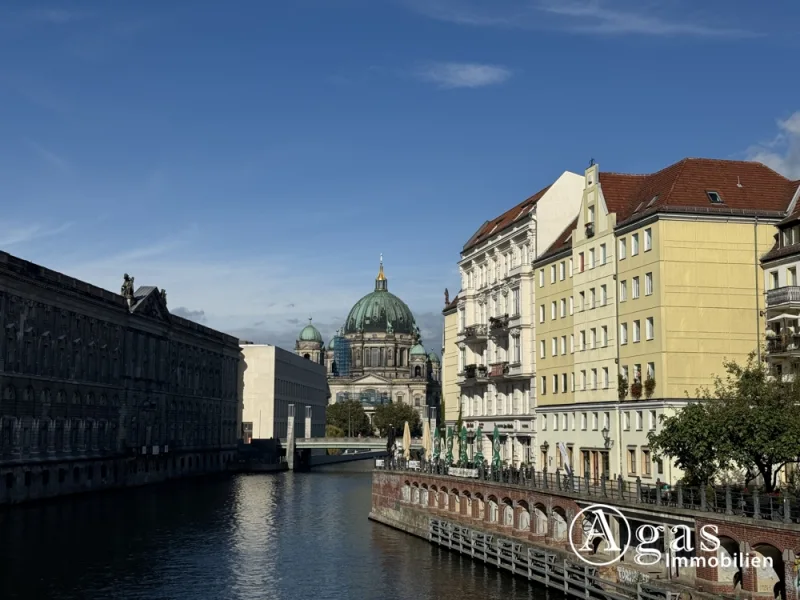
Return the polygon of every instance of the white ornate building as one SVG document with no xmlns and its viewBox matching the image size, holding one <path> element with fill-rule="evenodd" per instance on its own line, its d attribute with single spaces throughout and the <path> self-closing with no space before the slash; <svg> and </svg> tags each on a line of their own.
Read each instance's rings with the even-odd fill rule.
<svg viewBox="0 0 800 600">
<path fill-rule="evenodd" d="M 458 296 L 458 383 L 460 388 L 462 417 L 469 430 L 473 431 L 483 425 L 483 456 L 491 458 L 490 436 L 496 424 L 501 435 L 502 447 L 501 458 L 515 464 L 535 462 L 535 453 L 531 451 L 534 440 L 535 384 L 536 357 L 534 349 L 535 325 L 534 321 L 535 291 L 532 263 L 540 252 L 544 252 L 574 218 L 580 206 L 583 188 L 583 177 L 566 171 L 554 183 L 498 217 L 485 223 L 464 246 L 459 264 L 463 287 Z"/>
</svg>

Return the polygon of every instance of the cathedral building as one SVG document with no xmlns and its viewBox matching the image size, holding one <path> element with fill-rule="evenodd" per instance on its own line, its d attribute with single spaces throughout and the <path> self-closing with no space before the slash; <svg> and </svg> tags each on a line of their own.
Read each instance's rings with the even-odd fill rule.
<svg viewBox="0 0 800 600">
<path fill-rule="evenodd" d="M 424 420 L 427 416 L 427 407 L 438 407 L 440 396 L 440 359 L 436 353 L 426 351 L 422 343 L 419 329 L 409 308 L 401 299 L 388 291 L 388 284 L 381 262 L 373 291 L 360 299 L 350 311 L 344 325 L 326 348 L 321 333 L 310 323 L 300 332 L 294 352 L 310 360 L 324 364 L 326 368 L 332 403 L 350 399 L 360 400 L 370 418 L 377 405 L 391 402 L 406 403 L 413 406 Z"/>
</svg>

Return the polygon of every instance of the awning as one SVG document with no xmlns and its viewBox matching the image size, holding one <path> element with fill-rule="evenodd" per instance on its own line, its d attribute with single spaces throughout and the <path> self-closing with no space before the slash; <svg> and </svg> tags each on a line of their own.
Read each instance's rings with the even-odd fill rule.
<svg viewBox="0 0 800 600">
<path fill-rule="evenodd" d="M 785 320 L 796 320 L 800 318 L 800 315 L 794 314 L 785 313 L 769 318 L 766 322 L 773 322 Z"/>
</svg>

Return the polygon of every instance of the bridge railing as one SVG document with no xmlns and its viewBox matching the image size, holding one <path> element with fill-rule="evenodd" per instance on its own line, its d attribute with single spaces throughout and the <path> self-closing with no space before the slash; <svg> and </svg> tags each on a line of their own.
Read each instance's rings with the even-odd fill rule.
<svg viewBox="0 0 800 600">
<path fill-rule="evenodd" d="M 474 465 L 468 464 L 463 467 L 449 467 L 442 461 L 418 461 L 419 468 L 410 468 L 409 462 L 395 457 L 376 462 L 376 469 L 401 472 L 412 472 L 496 482 L 505 485 L 576 495 L 600 502 L 604 500 L 617 500 L 631 503 L 690 510 L 774 521 L 789 524 L 800 524 L 800 496 L 787 490 L 774 493 L 766 493 L 756 488 L 751 489 L 728 485 L 685 486 L 680 482 L 672 486 L 658 480 L 652 483 L 643 482 L 640 476 L 633 480 L 625 480 L 621 475 L 616 478 L 581 476 L 558 469 L 551 472 L 546 469 L 538 471 L 532 468 L 503 468 L 496 470 L 486 465 Z"/>
</svg>

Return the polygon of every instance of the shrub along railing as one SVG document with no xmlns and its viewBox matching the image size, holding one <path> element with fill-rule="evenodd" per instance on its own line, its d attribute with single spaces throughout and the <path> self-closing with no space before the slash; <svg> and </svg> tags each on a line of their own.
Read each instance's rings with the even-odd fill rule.
<svg viewBox="0 0 800 600">
<path fill-rule="evenodd" d="M 800 523 L 800 497 L 785 490 L 774 493 L 726 485 L 685 486 L 680 482 L 672 486 L 657 480 L 653 483 L 643 482 L 639 476 L 633 481 L 623 479 L 621 475 L 614 479 L 608 477 L 592 478 L 588 476 L 581 477 L 558 469 L 553 472 L 535 470 L 531 468 L 513 468 L 505 467 L 498 470 L 482 465 L 472 468 L 449 467 L 441 461 L 408 461 L 401 459 L 388 458 L 376 463 L 376 469 L 447 476 L 484 482 L 492 482 L 532 489 L 573 494 L 600 500 L 618 500 L 632 503 L 684 509 L 786 523 Z"/>
</svg>

